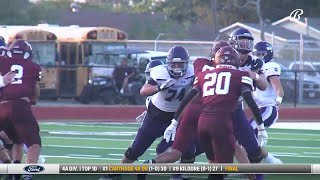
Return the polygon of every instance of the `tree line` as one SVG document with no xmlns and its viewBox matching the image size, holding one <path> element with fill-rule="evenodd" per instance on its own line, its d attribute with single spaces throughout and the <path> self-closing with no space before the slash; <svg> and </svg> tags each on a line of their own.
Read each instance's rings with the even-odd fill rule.
<svg viewBox="0 0 320 180">
<path fill-rule="evenodd" d="M 211 26 L 213 34 L 219 29 L 235 22 L 253 22 L 260 23 L 261 26 L 282 18 L 289 15 L 295 9 L 299 8 L 304 10 L 304 16 L 315 17 L 320 15 L 320 1 L 316 0 L 300 1 L 302 0 L 228 0 L 112 0 L 98 3 L 91 2 L 86 4 L 79 4 L 80 10 L 83 8 L 98 8 L 110 12 L 143 13 L 162 13 L 170 20 L 185 27 L 186 29 L 191 28 L 193 24 L 200 21 L 205 22 Z M 4 25 L 32 25 L 44 22 L 49 23 L 57 23 L 57 9 L 66 8 L 70 8 L 71 1 L 69 0 L 41 1 L 37 3 L 32 3 L 28 0 L 1 0 L 0 5 L 0 22 Z"/>
</svg>

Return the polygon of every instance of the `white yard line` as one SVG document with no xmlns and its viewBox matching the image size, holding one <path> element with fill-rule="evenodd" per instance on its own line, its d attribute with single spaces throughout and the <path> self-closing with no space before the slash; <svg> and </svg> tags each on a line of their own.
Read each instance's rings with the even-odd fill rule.
<svg viewBox="0 0 320 180">
<path fill-rule="evenodd" d="M 45 139 L 67 139 L 82 140 L 98 141 L 118 141 L 131 142 L 134 140 L 126 139 L 120 139 L 104 138 L 93 138 L 77 137 L 73 137 L 63 136 L 59 137 L 49 136 L 43 136 L 40 138 Z"/>
<path fill-rule="evenodd" d="M 42 157 L 47 158 L 60 158 L 75 159 L 85 159 L 100 160 L 113 160 L 120 161 L 121 159 L 112 158 L 108 158 L 94 157 L 82 157 L 70 156 L 66 155 L 62 156 L 54 155 L 41 155 Z"/>
<path fill-rule="evenodd" d="M 108 148 L 104 147 L 88 146 L 78 146 L 62 145 L 43 145 L 41 146 L 50 147 L 66 148 L 72 148 L 87 149 L 98 149 L 113 150 L 125 150 L 128 148 Z M 148 150 L 153 151 L 157 150 L 155 149 L 153 149 L 149 148 Z"/>
<path fill-rule="evenodd" d="M 52 125 L 61 126 L 66 127 L 64 126 L 71 127 L 92 127 L 97 128 L 95 127 L 100 128 L 114 128 L 118 129 L 116 128 L 123 129 L 138 129 L 138 127 L 128 127 L 124 125 L 125 126 L 107 126 L 109 125 L 102 126 L 90 124 L 86 125 L 74 124 L 70 124 L 64 123 L 66 124 L 49 124 Z"/>
<path fill-rule="evenodd" d="M 302 122 L 277 122 L 271 126 L 271 128 L 278 129 L 291 129 L 308 130 L 320 130 L 320 122 L 303 122 L 303 120 L 300 121 Z"/>
<path fill-rule="evenodd" d="M 95 158 L 96 157 L 97 158 L 102 156 L 98 155 L 91 155 L 77 154 L 66 154 L 66 156 L 79 157 L 94 157 Z"/>
<path fill-rule="evenodd" d="M 74 146 L 56 145 L 44 145 L 42 146 L 49 147 L 66 148 L 71 148 L 88 149 L 96 149 L 113 150 L 125 150 L 128 148 L 112 148 L 100 147 L 96 147 L 90 146 L 92 147 L 86 146 Z M 272 152 L 269 153 L 274 154 L 277 156 L 281 157 L 282 156 L 289 157 L 293 157 L 310 158 L 320 158 L 320 156 L 307 156 L 303 155 L 291 154 L 286 153 L 276 154 Z M 295 149 L 293 148 L 308 149 L 320 149 L 320 147 L 307 147 L 289 146 L 268 146 L 270 147 L 274 147 L 281 148 L 279 147 L 286 148 L 290 148 Z M 156 151 L 156 149 L 154 149 L 150 148 L 149 151 Z"/>
<path fill-rule="evenodd" d="M 112 132 L 101 132 L 83 131 L 70 131 L 60 130 L 62 131 L 56 130 L 41 130 L 41 132 L 48 132 L 49 134 L 66 135 L 88 135 L 105 136 L 109 136 L 107 135 L 116 136 L 133 136 L 137 134 L 137 132 L 133 132 L 129 131 L 128 132 L 124 131 Z"/>
<path fill-rule="evenodd" d="M 40 138 L 47 139 L 67 139 L 82 140 L 99 141 L 118 141 L 131 142 L 134 140 L 126 139 L 122 139 L 104 138 L 93 138 L 79 137 L 61 136 L 57 137 L 53 136 L 43 136 Z M 270 136 L 269 140 L 275 140 L 292 141 L 320 141 L 320 139 L 309 139 L 297 138 L 298 139 L 291 138 L 293 139 L 285 138 L 271 138 Z M 273 133 L 268 133 L 271 134 Z"/>
</svg>

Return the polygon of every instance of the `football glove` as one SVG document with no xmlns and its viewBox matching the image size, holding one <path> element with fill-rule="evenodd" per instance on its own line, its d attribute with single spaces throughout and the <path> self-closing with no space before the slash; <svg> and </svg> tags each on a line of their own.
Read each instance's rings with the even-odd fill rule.
<svg viewBox="0 0 320 180">
<path fill-rule="evenodd" d="M 259 59 L 256 59 L 252 61 L 251 68 L 249 68 L 253 71 L 258 71 L 262 68 L 263 64 L 263 61 Z"/>
<path fill-rule="evenodd" d="M 258 125 L 258 141 L 259 145 L 263 147 L 266 146 L 266 145 L 268 141 L 268 135 L 264 126 L 264 124 L 260 124 L 262 125 Z"/>
<path fill-rule="evenodd" d="M 158 88 L 158 91 L 162 91 L 167 89 L 173 86 L 174 86 L 175 82 L 175 80 L 171 78 L 169 79 L 164 82 L 160 84 L 159 84 L 157 88 Z"/>
<path fill-rule="evenodd" d="M 144 111 L 143 113 L 136 117 L 136 122 L 140 123 L 143 122 L 144 119 L 146 115 L 147 111 Z"/>
<path fill-rule="evenodd" d="M 179 122 L 174 119 L 172 119 L 172 123 L 167 127 L 164 133 L 164 139 L 165 139 L 167 143 L 171 140 L 172 141 L 174 141 L 175 136 L 178 123 Z"/>
</svg>

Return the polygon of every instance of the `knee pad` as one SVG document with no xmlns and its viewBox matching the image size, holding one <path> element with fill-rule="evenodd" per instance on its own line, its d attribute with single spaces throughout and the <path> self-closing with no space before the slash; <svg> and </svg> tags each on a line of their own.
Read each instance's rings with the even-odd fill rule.
<svg viewBox="0 0 320 180">
<path fill-rule="evenodd" d="M 124 154 L 127 159 L 135 161 L 138 160 L 137 154 L 135 153 L 131 147 L 130 147 L 126 150 L 125 154 Z"/>
<path fill-rule="evenodd" d="M 263 158 L 262 155 L 262 151 L 260 147 L 253 153 L 248 153 L 248 158 L 251 164 L 252 163 L 257 163 L 261 162 Z"/>
</svg>

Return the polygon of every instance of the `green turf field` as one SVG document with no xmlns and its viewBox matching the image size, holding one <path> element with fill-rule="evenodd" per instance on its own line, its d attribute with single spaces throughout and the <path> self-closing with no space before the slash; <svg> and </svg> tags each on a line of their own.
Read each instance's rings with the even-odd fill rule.
<svg viewBox="0 0 320 180">
<path fill-rule="evenodd" d="M 118 163 L 122 157 L 123 153 L 131 143 L 139 126 L 138 124 L 115 124 L 93 123 L 41 123 L 41 131 L 43 147 L 42 154 L 46 159 L 48 163 Z M 285 163 L 316 163 L 320 164 L 320 131 L 312 130 L 297 130 L 275 129 L 269 129 L 268 134 L 269 134 L 268 151 L 275 155 Z M 283 180 L 296 179 L 320 179 L 320 176 L 310 175 L 308 177 L 299 175 L 270 175 L 265 179 L 279 179 Z M 45 177 L 44 179 L 95 179 L 100 176 L 89 176 L 88 175 L 78 176 L 58 177 L 55 175 Z M 158 141 L 156 141 L 144 155 L 140 159 L 139 163 L 146 159 L 149 159 L 155 156 L 155 148 Z M 197 157 L 196 162 L 203 163 L 207 162 L 205 156 Z M 148 179 L 169 179 L 168 177 L 160 176 L 152 176 Z M 244 179 L 244 177 L 235 176 L 228 179 Z M 194 176 L 194 179 L 202 179 L 205 177 Z M 134 179 L 127 176 L 122 179 Z M 38 177 L 37 179 L 43 179 Z"/>
</svg>

